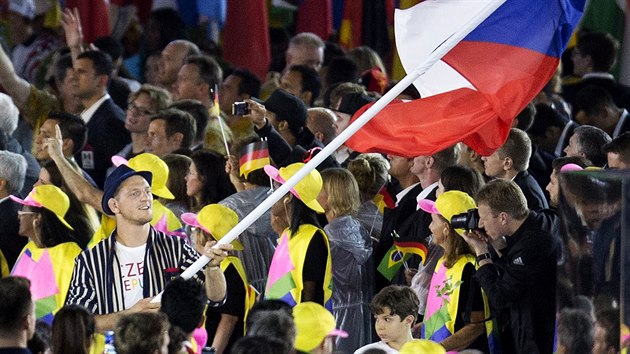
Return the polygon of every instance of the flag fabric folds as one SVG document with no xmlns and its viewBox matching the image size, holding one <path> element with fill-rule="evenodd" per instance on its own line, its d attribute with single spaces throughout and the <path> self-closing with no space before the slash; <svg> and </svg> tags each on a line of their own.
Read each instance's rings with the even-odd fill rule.
<svg viewBox="0 0 630 354">
<path fill-rule="evenodd" d="M 363 3 L 363 12 L 361 38 L 361 44 L 368 46 L 375 50 L 382 58 L 386 58 L 390 49 L 390 35 L 388 30 L 387 17 L 387 0 L 370 0 Z"/>
<path fill-rule="evenodd" d="M 316 35 L 325 40 L 333 33 L 332 4 L 332 0 L 305 0 L 300 6 L 297 13 L 296 28 L 296 33 L 307 32 L 315 33 Z"/>
<path fill-rule="evenodd" d="M 265 0 L 240 0 L 238 1 L 228 1 L 227 6 L 226 22 L 223 31 L 223 50 L 224 58 L 236 67 L 244 67 L 250 70 L 263 80 L 265 79 L 271 59 L 269 39 L 268 18 L 267 5 Z"/>
<path fill-rule="evenodd" d="M 432 154 L 461 141 L 482 155 L 488 155 L 505 142 L 513 119 L 544 86 L 554 73 L 562 53 L 582 14 L 585 0 L 427 0 L 407 10 L 397 10 L 395 19 L 397 48 L 403 65 L 408 73 L 414 70 L 443 42 L 454 34 L 453 28 L 467 24 L 475 13 L 488 6 L 499 7 L 475 27 L 472 31 L 414 83 L 424 98 L 408 102 L 394 102 L 387 106 L 346 142 L 351 149 L 362 152 L 379 152 L 408 157 Z M 353 120 L 367 110 L 367 106 L 355 113 Z"/>
<path fill-rule="evenodd" d="M 266 141 L 258 141 L 244 146 L 240 153 L 239 164 L 239 173 L 247 178 L 248 174 L 253 171 L 262 168 L 266 165 L 271 163 L 269 155 L 268 145 Z"/>
<path fill-rule="evenodd" d="M 394 240 L 394 247 L 400 252 L 407 254 L 416 254 L 422 258 L 423 265 L 427 256 L 428 251 L 426 245 L 420 242 L 414 241 L 398 241 Z"/>
<path fill-rule="evenodd" d="M 377 207 L 380 213 L 383 214 L 386 207 L 391 209 L 395 207 L 395 202 L 386 186 L 388 185 L 384 185 L 375 196 L 372 200 Z"/>
<path fill-rule="evenodd" d="M 410 254 L 406 254 L 402 252 L 398 251 L 393 244 L 392 247 L 388 250 L 386 254 L 378 265 L 377 269 L 388 281 L 392 280 L 403 264 L 410 256 Z"/>
<path fill-rule="evenodd" d="M 344 0 L 343 18 L 339 30 L 339 41 L 341 46 L 346 49 L 350 49 L 361 45 L 362 33 L 363 11 L 363 0 Z"/>
</svg>

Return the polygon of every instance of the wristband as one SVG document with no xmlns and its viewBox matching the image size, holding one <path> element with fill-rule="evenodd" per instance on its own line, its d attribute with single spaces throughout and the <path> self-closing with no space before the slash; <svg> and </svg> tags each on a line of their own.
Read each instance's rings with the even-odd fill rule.
<svg viewBox="0 0 630 354">
<path fill-rule="evenodd" d="M 487 259 L 491 259 L 492 257 L 490 253 L 486 252 L 476 257 L 476 265 L 479 265 L 480 262 Z"/>
</svg>

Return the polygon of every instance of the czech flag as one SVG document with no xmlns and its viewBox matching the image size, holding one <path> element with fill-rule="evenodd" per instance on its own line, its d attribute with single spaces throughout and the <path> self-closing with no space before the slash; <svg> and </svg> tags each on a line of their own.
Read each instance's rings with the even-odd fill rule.
<svg viewBox="0 0 630 354">
<path fill-rule="evenodd" d="M 397 10 L 395 16 L 395 28 L 397 48 L 405 70 L 410 73 L 444 42 L 462 32 L 468 34 L 414 83 L 423 98 L 409 102 L 394 102 L 387 106 L 345 143 L 352 149 L 361 152 L 379 152 L 408 157 L 433 154 L 462 141 L 481 155 L 489 155 L 504 143 L 514 118 L 539 92 L 552 76 L 569 39 L 582 14 L 585 0 L 426 0 L 407 10 Z M 354 120 L 370 107 L 366 106 L 355 114 Z M 467 25 L 476 27 L 465 30 Z"/>
<path fill-rule="evenodd" d="M 271 163 L 269 155 L 268 145 L 266 141 L 259 141 L 247 145 L 240 151 L 239 166 L 240 166 L 239 171 L 240 175 L 247 177 L 249 173 L 255 170 L 260 169 Z"/>
</svg>

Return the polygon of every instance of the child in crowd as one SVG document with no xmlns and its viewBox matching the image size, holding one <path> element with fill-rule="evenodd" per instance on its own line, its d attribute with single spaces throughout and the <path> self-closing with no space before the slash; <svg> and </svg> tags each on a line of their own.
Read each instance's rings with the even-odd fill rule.
<svg viewBox="0 0 630 354">
<path fill-rule="evenodd" d="M 374 297 L 370 305 L 373 314 L 375 318 L 375 329 L 381 341 L 364 346 L 356 350 L 354 354 L 362 354 L 371 349 L 380 349 L 389 354 L 397 354 L 405 343 L 409 342 L 413 339 L 411 329 L 415 322 L 418 311 L 419 301 L 417 297 L 409 287 L 392 285 L 384 288 Z"/>
</svg>

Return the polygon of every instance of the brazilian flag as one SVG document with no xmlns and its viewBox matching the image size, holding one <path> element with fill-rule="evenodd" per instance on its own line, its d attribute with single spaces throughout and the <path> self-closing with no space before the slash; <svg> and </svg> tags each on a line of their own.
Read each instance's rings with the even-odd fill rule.
<svg viewBox="0 0 630 354">
<path fill-rule="evenodd" d="M 385 255 L 377 268 L 378 271 L 387 279 L 391 281 L 400 268 L 406 260 L 410 257 L 411 253 L 404 253 L 397 249 L 396 245 L 392 245 Z"/>
</svg>

